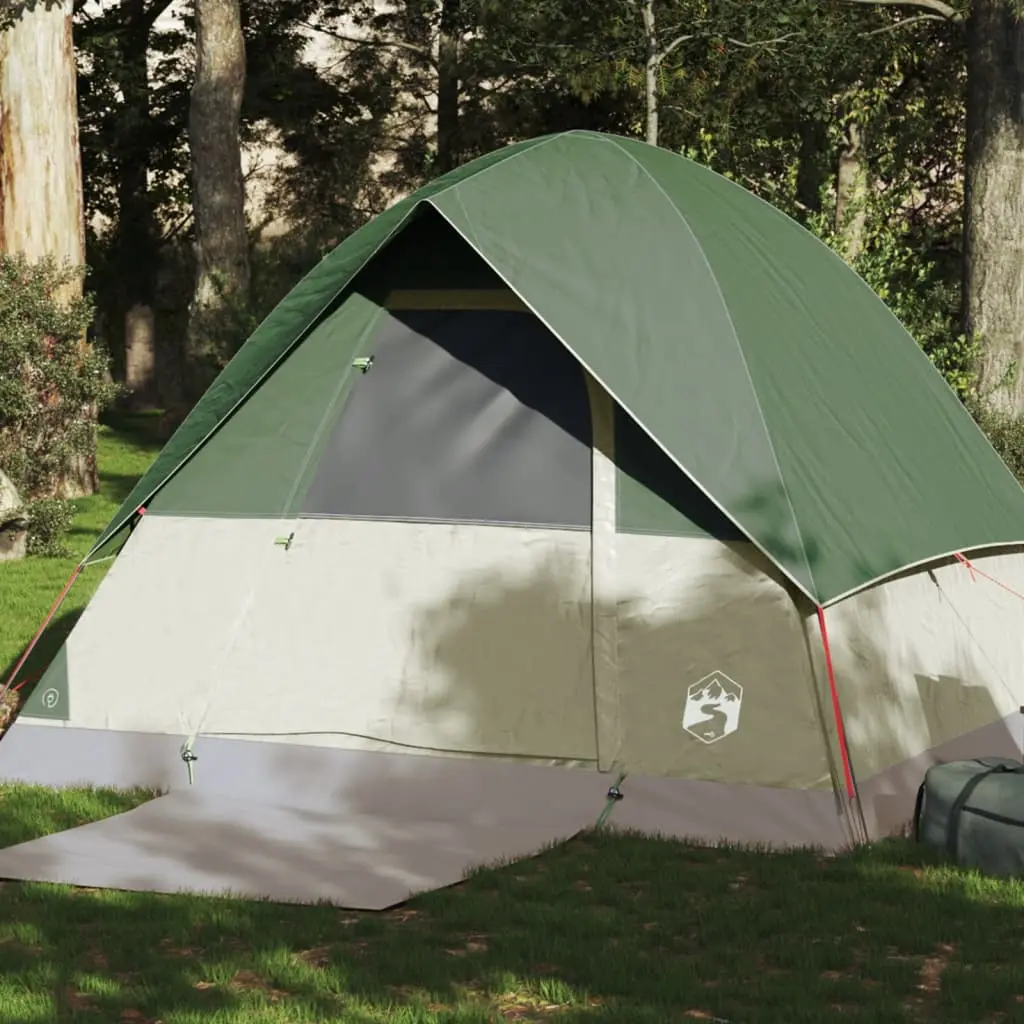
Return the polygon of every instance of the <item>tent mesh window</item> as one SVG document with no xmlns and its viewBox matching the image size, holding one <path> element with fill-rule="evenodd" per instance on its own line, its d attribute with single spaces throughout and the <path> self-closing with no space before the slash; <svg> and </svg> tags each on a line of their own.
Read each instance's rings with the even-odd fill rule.
<svg viewBox="0 0 1024 1024">
<path fill-rule="evenodd" d="M 591 521 L 592 427 L 583 369 L 571 354 L 530 313 L 505 310 L 394 310 L 379 327 L 371 352 L 374 360 L 352 391 L 333 428 L 303 504 L 302 515 L 447 522 L 468 522 L 589 529 Z"/>
</svg>

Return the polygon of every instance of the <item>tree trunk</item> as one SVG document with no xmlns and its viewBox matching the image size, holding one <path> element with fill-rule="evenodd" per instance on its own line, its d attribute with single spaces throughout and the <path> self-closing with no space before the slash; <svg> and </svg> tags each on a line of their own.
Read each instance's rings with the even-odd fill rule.
<svg viewBox="0 0 1024 1024">
<path fill-rule="evenodd" d="M 796 198 L 802 209 L 802 214 L 815 214 L 821 211 L 822 192 L 831 175 L 827 132 L 823 123 L 816 118 L 808 118 L 799 126 L 799 147 L 796 186 Z"/>
<path fill-rule="evenodd" d="M 145 0 L 121 0 L 122 27 L 119 34 L 118 82 L 123 98 L 118 166 L 118 218 L 116 244 L 120 272 L 118 310 L 124 333 L 126 384 L 131 390 L 130 402 L 134 408 L 152 407 L 156 400 L 152 304 L 155 290 L 155 269 L 158 257 L 155 215 L 149 187 L 151 117 L 148 57 L 153 14 L 146 9 Z M 153 10 L 160 10 L 168 5 L 161 1 Z"/>
<path fill-rule="evenodd" d="M 1024 413 L 1024 197 L 1024 23 L 1015 17 L 1007 0 L 974 0 L 967 26 L 968 69 L 964 252 L 964 321 L 967 334 L 980 343 L 979 389 L 983 403 L 994 412 Z"/>
<path fill-rule="evenodd" d="M 49 256 L 81 267 L 86 259 L 81 163 L 78 139 L 77 72 L 73 40 L 71 0 L 59 0 L 51 5 L 40 3 L 22 13 L 7 31 L 0 33 L 0 250 L 37 262 Z M 78 459 L 57 491 L 69 497 L 93 493 L 97 487 L 95 452 Z"/>
<path fill-rule="evenodd" d="M 460 122 L 461 0 L 443 0 L 439 27 L 438 52 L 437 156 L 436 167 L 438 173 L 445 173 L 458 166 L 461 157 Z"/>
<path fill-rule="evenodd" d="M 658 74 L 661 57 L 658 44 L 657 27 L 654 8 L 654 0 L 643 0 L 641 11 L 642 15 L 645 47 L 645 140 L 654 147 L 659 144 Z"/>
<path fill-rule="evenodd" d="M 865 207 L 868 181 L 864 149 L 864 136 L 862 127 L 852 119 L 847 125 L 844 144 L 839 154 L 836 184 L 835 228 L 842 242 L 844 257 L 850 262 L 856 259 L 863 249 L 867 212 Z"/>
<path fill-rule="evenodd" d="M 250 277 L 248 238 L 244 210 L 245 195 L 239 135 L 246 69 L 244 41 L 241 28 L 239 0 L 195 0 L 196 68 L 190 103 L 189 130 L 193 179 L 196 244 L 196 277 L 186 342 L 186 370 L 188 399 L 196 399 L 206 383 L 207 359 L 226 355 L 207 351 L 212 323 L 248 301 Z"/>
</svg>

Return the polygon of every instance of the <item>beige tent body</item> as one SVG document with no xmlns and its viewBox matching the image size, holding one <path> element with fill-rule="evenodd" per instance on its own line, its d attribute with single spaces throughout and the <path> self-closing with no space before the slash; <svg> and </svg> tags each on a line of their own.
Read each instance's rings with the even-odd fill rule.
<svg viewBox="0 0 1024 1024">
<path fill-rule="evenodd" d="M 154 785 L 171 791 L 130 814 L 0 852 L 0 875 L 162 891 L 183 889 L 381 907 L 459 879 L 469 867 L 501 857 L 522 856 L 598 822 L 681 837 L 837 848 L 905 825 L 926 767 L 938 759 L 1021 753 L 1024 550 L 1004 542 L 971 546 L 970 564 L 948 551 L 840 594 L 814 594 L 798 567 L 829 566 L 828 552 L 793 561 L 687 470 L 603 374 L 564 337 L 435 210 L 424 211 L 396 242 L 379 250 L 263 378 L 138 500 L 146 512 L 117 520 L 102 541 L 120 544 L 116 561 L 0 749 L 0 776 L 55 784 Z M 400 242 L 422 249 L 424 231 L 451 256 L 442 275 L 410 276 Z M 740 434 L 721 449 L 740 465 Z M 967 424 L 964 443 L 991 454 Z"/>
</svg>

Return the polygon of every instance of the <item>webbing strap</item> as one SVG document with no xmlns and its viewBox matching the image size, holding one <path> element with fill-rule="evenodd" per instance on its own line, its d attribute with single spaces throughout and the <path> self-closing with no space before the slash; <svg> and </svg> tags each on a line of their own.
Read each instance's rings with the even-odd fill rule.
<svg viewBox="0 0 1024 1024">
<path fill-rule="evenodd" d="M 991 775 L 1003 773 L 1024 773 L 1024 765 L 1016 765 L 998 764 L 990 766 L 970 779 L 964 786 L 951 805 L 946 834 L 946 850 L 950 857 L 955 860 L 958 856 L 959 836 L 959 825 L 968 800 L 982 782 Z M 985 764 L 980 759 L 978 764 Z"/>
</svg>

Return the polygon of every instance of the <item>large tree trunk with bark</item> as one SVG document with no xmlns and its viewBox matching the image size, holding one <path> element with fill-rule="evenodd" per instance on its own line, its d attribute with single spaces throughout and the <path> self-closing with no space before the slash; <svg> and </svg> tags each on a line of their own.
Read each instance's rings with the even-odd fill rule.
<svg viewBox="0 0 1024 1024">
<path fill-rule="evenodd" d="M 72 26 L 72 0 L 60 0 L 52 5 L 40 3 L 20 14 L 9 29 L 0 33 L 0 251 L 23 255 L 33 263 L 48 257 L 82 266 L 86 258 L 81 163 L 78 139 L 77 76 Z M 70 497 L 93 493 L 97 486 L 94 452 L 79 459 L 58 488 L 59 495 Z"/>
<path fill-rule="evenodd" d="M 118 219 L 116 245 L 120 272 L 117 309 L 124 330 L 125 382 L 129 390 L 128 401 L 133 408 L 151 407 L 157 400 L 153 306 L 158 253 L 156 221 L 149 185 L 151 121 L 148 64 L 150 34 L 155 16 L 168 6 L 167 0 L 159 0 L 148 9 L 145 0 L 120 0 L 121 20 L 118 83 L 123 97 L 121 145 L 118 155 Z"/>
<path fill-rule="evenodd" d="M 460 124 L 461 0 L 443 0 L 440 19 L 438 42 L 437 150 L 436 169 L 439 173 L 445 173 L 458 166 L 461 156 Z"/>
<path fill-rule="evenodd" d="M 248 301 L 250 277 L 248 239 L 244 208 L 245 196 L 239 133 L 246 70 L 244 41 L 241 26 L 239 0 L 196 0 L 196 72 L 191 94 L 189 129 L 193 178 L 196 243 L 196 277 L 186 342 L 186 390 L 189 401 L 195 399 L 209 380 L 210 361 L 225 353 L 209 353 L 209 333 L 220 319 Z"/>
<path fill-rule="evenodd" d="M 1015 16 L 1008 0 L 974 0 L 967 26 L 968 70 L 965 223 L 964 322 L 968 334 L 980 343 L 979 388 L 984 405 L 996 412 L 1024 413 L 1024 148 L 1024 22 Z"/>
</svg>

